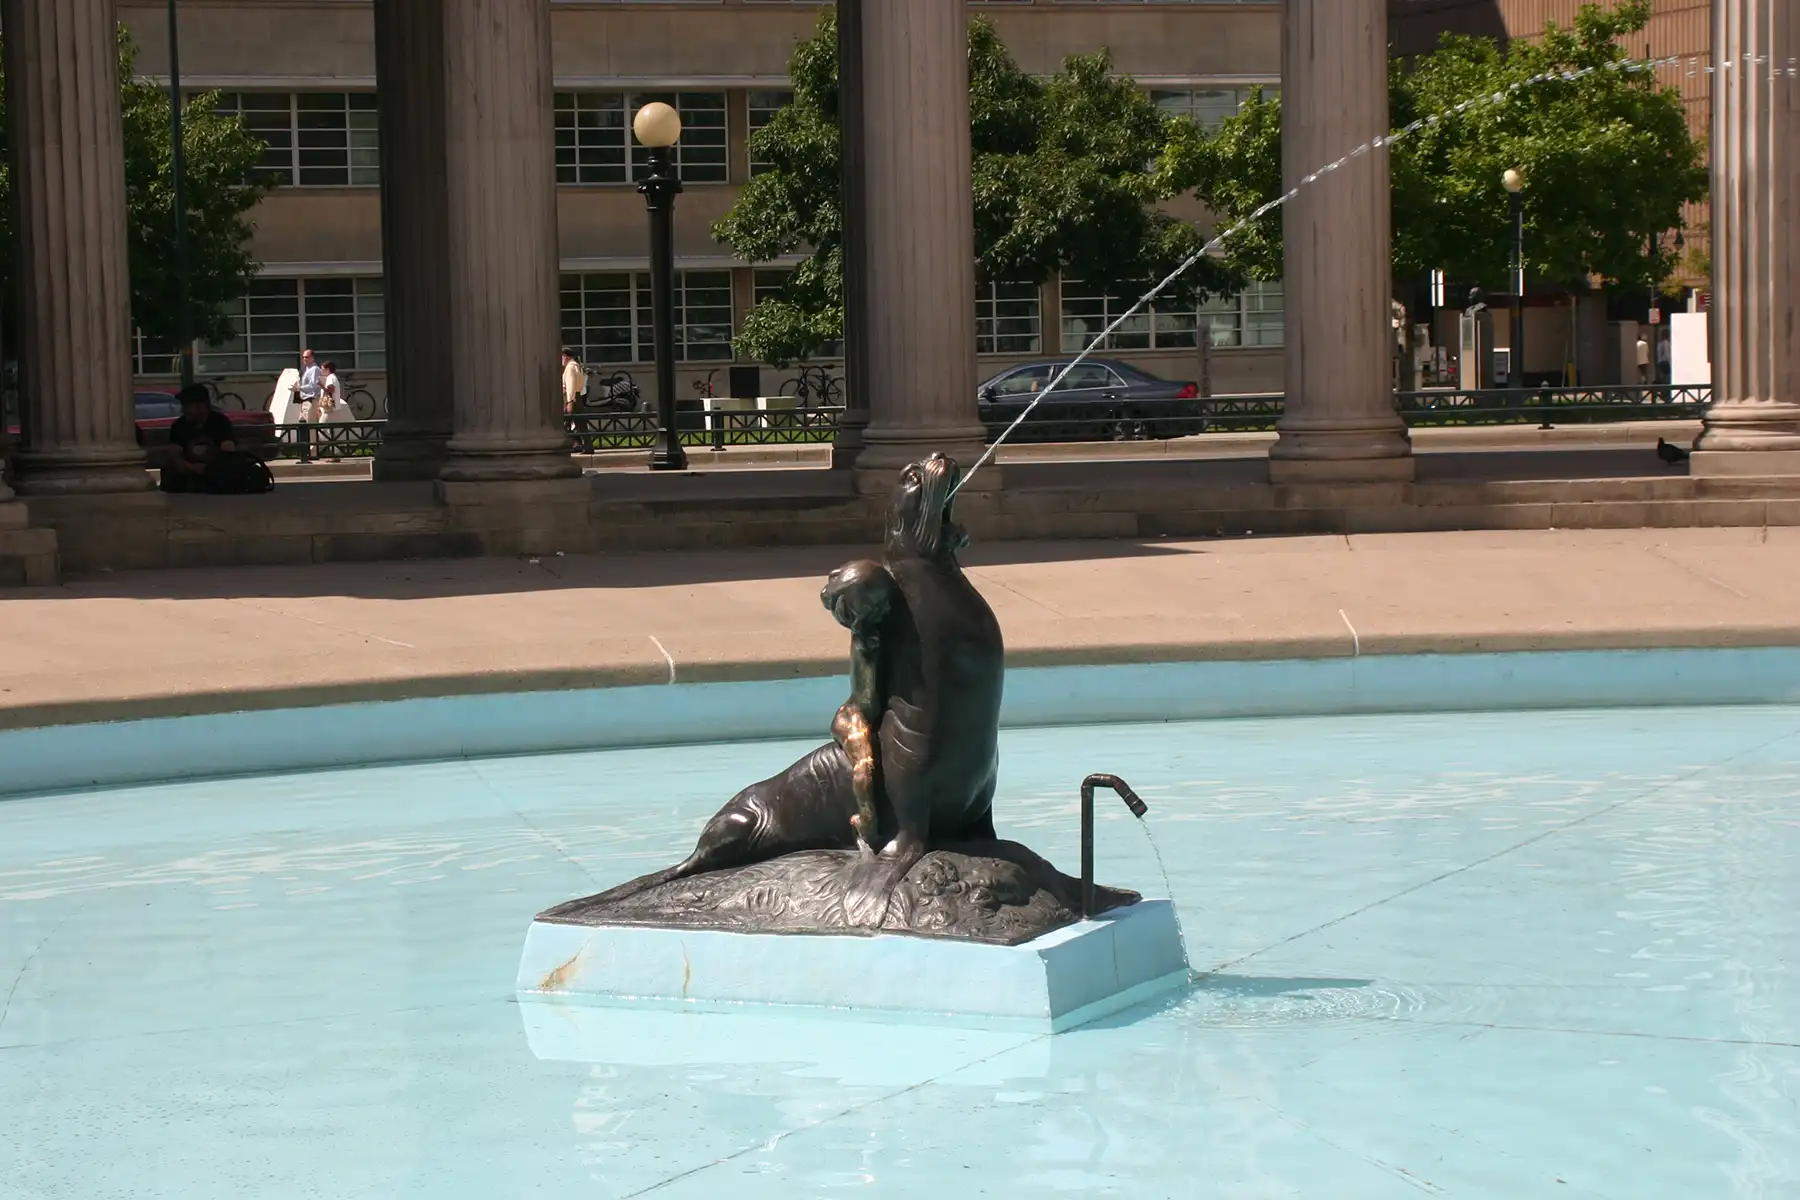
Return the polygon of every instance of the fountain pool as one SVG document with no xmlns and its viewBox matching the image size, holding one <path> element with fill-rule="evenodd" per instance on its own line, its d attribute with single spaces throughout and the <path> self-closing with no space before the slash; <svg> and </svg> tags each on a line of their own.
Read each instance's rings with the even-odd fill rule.
<svg viewBox="0 0 1800 1200">
<path fill-rule="evenodd" d="M 668 862 L 730 791 L 791 761 L 803 743 L 776 741 L 464 759 L 21 796 L 0 802 L 0 1188 L 7 1197 L 714 1197 L 914 1196 L 1321 1197 L 1778 1197 L 1800 1192 L 1800 706 L 1252 718 L 1006 731 L 999 825 L 1069 867 L 1077 860 L 1076 785 L 1089 770 L 1117 770 L 1146 797 L 1198 975 L 1188 991 L 1060 1036 L 865 1023 L 759 1012 L 714 1015 L 519 1004 L 512 987 L 524 930 L 539 909 Z M 1164 895 L 1152 848 L 1124 808 L 1102 806 L 1097 855 L 1103 880 Z"/>
</svg>

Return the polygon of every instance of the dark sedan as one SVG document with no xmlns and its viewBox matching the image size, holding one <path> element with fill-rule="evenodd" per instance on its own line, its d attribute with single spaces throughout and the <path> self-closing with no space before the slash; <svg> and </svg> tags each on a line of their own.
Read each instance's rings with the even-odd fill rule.
<svg viewBox="0 0 1800 1200">
<path fill-rule="evenodd" d="M 1053 389 L 1045 392 L 1073 359 L 1043 360 L 1011 367 L 982 383 L 978 393 L 979 413 L 991 439 L 1001 434 L 1038 395 L 1044 396 L 1013 438 L 1021 440 L 1046 441 L 1124 440 L 1177 437 L 1200 431 L 1198 388 L 1194 383 L 1161 379 L 1125 362 L 1090 357 L 1079 364 Z"/>
</svg>

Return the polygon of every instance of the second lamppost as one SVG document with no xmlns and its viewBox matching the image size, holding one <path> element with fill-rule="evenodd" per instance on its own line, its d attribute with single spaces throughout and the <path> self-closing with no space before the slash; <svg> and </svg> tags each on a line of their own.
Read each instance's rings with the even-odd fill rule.
<svg viewBox="0 0 1800 1200">
<path fill-rule="evenodd" d="M 683 131 L 677 110 L 659 101 L 640 107 L 633 120 L 633 133 L 648 152 L 648 172 L 637 188 L 645 197 L 650 219 L 653 346 L 657 398 L 658 426 L 649 464 L 652 470 L 684 470 L 688 464 L 677 427 L 675 377 L 673 212 L 676 195 L 683 190 L 674 165 L 673 149 Z"/>
<path fill-rule="evenodd" d="M 1509 382 L 1513 388 L 1524 388 L 1524 322 L 1525 278 L 1523 189 L 1526 177 L 1518 169 L 1508 169 L 1503 176 L 1503 185 L 1510 196 L 1513 225 L 1513 243 L 1514 297 L 1511 339 Z"/>
</svg>

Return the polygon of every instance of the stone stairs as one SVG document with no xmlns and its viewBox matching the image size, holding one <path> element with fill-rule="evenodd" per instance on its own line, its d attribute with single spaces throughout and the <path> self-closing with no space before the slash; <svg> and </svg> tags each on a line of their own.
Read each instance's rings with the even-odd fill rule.
<svg viewBox="0 0 1800 1200">
<path fill-rule="evenodd" d="M 0 587 L 52 587 L 60 581 L 57 538 L 53 529 L 29 528 L 26 505 L 14 501 L 0 502 Z"/>
</svg>

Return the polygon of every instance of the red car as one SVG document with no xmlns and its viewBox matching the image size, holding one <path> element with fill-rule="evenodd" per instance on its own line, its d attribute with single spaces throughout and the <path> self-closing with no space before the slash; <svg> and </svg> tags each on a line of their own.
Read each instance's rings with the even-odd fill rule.
<svg viewBox="0 0 1800 1200">
<path fill-rule="evenodd" d="M 180 415 L 180 405 L 174 392 L 155 389 L 139 389 L 134 395 L 138 445 L 153 448 L 167 445 L 169 428 Z M 272 414 L 264 412 L 224 411 L 238 435 L 236 441 L 239 450 L 264 461 L 278 456 L 278 442 Z"/>
</svg>

